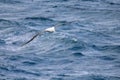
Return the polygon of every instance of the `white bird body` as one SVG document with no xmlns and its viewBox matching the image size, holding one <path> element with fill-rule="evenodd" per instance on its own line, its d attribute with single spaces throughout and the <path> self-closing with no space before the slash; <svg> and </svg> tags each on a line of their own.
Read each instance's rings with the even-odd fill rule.
<svg viewBox="0 0 120 80">
<path fill-rule="evenodd" d="M 45 28 L 45 32 L 55 32 L 55 27 L 51 27 L 46 29 Z"/>
</svg>

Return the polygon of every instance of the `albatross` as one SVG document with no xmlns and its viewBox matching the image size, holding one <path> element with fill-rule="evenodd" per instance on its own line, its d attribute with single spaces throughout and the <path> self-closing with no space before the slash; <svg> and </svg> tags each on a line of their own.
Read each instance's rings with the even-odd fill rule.
<svg viewBox="0 0 120 80">
<path fill-rule="evenodd" d="M 54 26 L 52 27 L 46 28 L 46 29 L 37 33 L 29 40 L 23 44 L 21 45 L 23 46 L 29 43 L 34 40 L 37 36 L 41 35 L 46 32 L 52 32 L 50 33 L 55 32 L 55 27 Z"/>
<path fill-rule="evenodd" d="M 65 25 L 67 23 L 59 23 L 51 27 L 47 28 L 42 31 L 40 31 L 37 33 L 29 40 L 20 46 L 23 46 L 29 43 L 34 40 L 37 36 L 41 35 L 46 32 L 48 32 L 52 33 L 56 31 L 55 28 L 61 26 L 61 25 Z"/>
</svg>

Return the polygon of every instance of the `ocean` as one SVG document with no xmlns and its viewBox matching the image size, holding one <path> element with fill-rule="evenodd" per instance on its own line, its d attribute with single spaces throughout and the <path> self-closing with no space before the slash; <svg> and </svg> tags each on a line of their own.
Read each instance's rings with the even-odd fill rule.
<svg viewBox="0 0 120 80">
<path fill-rule="evenodd" d="M 0 0 L 0 80 L 120 80 L 120 0 Z M 35 34 L 48 28 L 56 25 L 60 25 L 56 27 L 56 31 L 52 33 L 46 32 L 41 35 L 37 36 L 34 40 L 24 46 L 20 46 L 32 38 Z"/>
</svg>

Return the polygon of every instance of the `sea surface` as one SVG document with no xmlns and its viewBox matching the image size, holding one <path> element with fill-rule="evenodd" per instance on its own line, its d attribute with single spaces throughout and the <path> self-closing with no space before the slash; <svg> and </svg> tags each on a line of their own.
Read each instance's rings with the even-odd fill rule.
<svg viewBox="0 0 120 80">
<path fill-rule="evenodd" d="M 0 80 L 120 80 L 120 0 L 0 0 Z M 52 33 L 47 32 L 37 37 L 27 45 L 20 46 L 29 40 L 37 33 L 47 28 L 51 27 L 55 25 L 56 31 Z"/>
</svg>

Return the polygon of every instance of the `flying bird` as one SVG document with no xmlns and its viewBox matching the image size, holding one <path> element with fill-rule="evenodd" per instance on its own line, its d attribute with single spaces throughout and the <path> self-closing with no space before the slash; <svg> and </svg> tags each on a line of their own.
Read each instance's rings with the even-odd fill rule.
<svg viewBox="0 0 120 80">
<path fill-rule="evenodd" d="M 46 30 L 41 31 L 37 33 L 29 40 L 20 46 L 23 46 L 29 43 L 34 40 L 37 36 L 41 35 L 46 32 L 52 32 L 50 33 L 55 32 L 55 28 L 63 24 L 60 23 L 56 25 L 45 29 Z"/>
<path fill-rule="evenodd" d="M 54 26 L 52 27 L 46 28 L 46 29 L 37 33 L 29 40 L 20 46 L 23 46 L 29 43 L 34 40 L 37 36 L 41 35 L 46 32 L 55 32 L 55 27 Z"/>
</svg>

